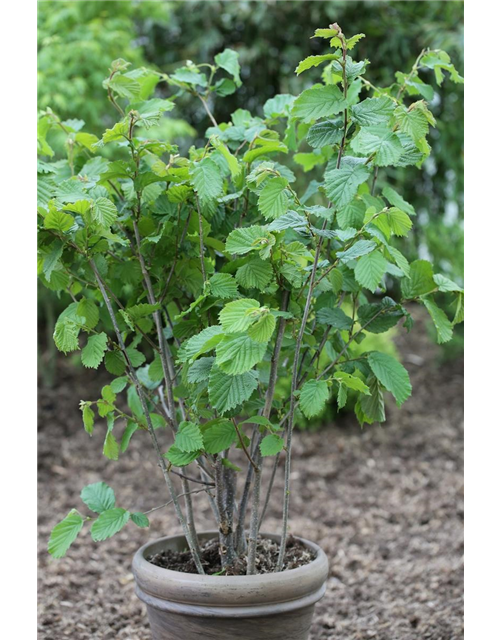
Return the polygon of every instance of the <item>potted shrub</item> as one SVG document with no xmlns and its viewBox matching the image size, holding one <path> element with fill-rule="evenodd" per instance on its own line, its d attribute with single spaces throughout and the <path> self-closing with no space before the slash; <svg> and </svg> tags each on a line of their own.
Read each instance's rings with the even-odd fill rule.
<svg viewBox="0 0 500 640">
<path fill-rule="evenodd" d="M 288 516 L 294 423 L 319 416 L 332 396 L 340 409 L 350 402 L 361 425 L 385 421 L 384 392 L 390 392 L 399 406 L 411 395 L 408 372 L 394 357 L 363 347 L 366 332 L 382 334 L 400 322 L 411 330 L 410 302 L 423 303 L 436 327 L 438 342 L 450 340 L 454 324 L 463 320 L 463 289 L 420 259 L 409 264 L 402 251 L 416 211 L 390 184 L 394 169 L 423 163 L 431 151 L 426 135 L 436 123 L 427 103 L 434 90 L 418 76 L 421 69 L 433 69 L 438 85 L 447 74 L 453 82 L 463 82 L 444 51 L 422 51 L 409 73 L 398 73 L 391 87 L 376 87 L 365 78 L 368 61 L 352 59 L 360 34 L 347 38 L 336 23 L 314 33 L 331 45 L 328 53 L 306 57 L 296 68 L 297 75 L 323 64 L 322 80 L 295 97 L 281 93 L 265 103 L 262 118 L 239 108 L 228 123 L 218 123 L 211 104 L 241 86 L 237 53 L 227 48 L 210 64 L 188 63 L 170 75 L 143 68 L 130 70 L 124 59 L 114 61 L 104 87 L 119 119 L 100 139 L 84 131 L 82 120 L 62 121 L 49 109 L 39 118 L 39 278 L 51 291 L 68 293 L 73 301 L 58 318 L 54 332 L 55 345 L 64 353 L 80 352 L 82 365 L 96 370 L 102 364 L 113 378 L 97 399 L 81 401 L 84 428 L 92 437 L 96 418 L 104 418 L 103 454 L 113 462 L 126 453 L 131 437 L 149 437 L 183 534 L 149 542 L 137 552 L 133 563 L 138 595 L 147 605 L 154 638 L 307 638 L 314 605 L 326 590 L 327 558 L 314 543 L 289 536 Z M 88 521 L 93 541 L 105 540 L 129 524 L 147 528 L 148 516 L 116 505 L 113 489 L 101 481 L 82 488 L 84 512 L 74 509 L 53 529 L 47 550 L 56 558 L 62 557 Z M 175 145 L 153 138 L 154 127 L 185 93 L 200 101 L 211 120 L 205 144 L 180 155 Z M 274 534 L 260 533 L 280 459 L 285 459 L 282 530 Z M 214 514 L 214 531 L 197 532 L 192 494 L 205 493 Z M 50 142 L 54 129 L 64 134 L 66 158 L 56 160 Z M 262 468 L 269 457 L 272 463 L 271 484 L 262 487 Z M 170 97 L 151 97 L 160 82 L 171 88 Z M 438 306 L 437 298 L 453 305 L 452 319 Z M 323 178 L 309 182 L 306 175 L 314 166 Z M 292 150 L 294 164 L 282 159 Z"/>
</svg>

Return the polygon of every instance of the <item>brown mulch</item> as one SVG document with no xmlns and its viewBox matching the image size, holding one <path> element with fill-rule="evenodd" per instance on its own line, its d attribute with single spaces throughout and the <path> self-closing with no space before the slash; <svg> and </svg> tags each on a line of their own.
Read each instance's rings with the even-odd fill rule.
<svg viewBox="0 0 500 640">
<path fill-rule="evenodd" d="M 295 432 L 290 532 L 316 541 L 329 556 L 330 568 L 326 597 L 317 605 L 310 640 L 457 640 L 463 637 L 463 379 L 461 362 L 438 364 L 438 350 L 429 340 L 421 317 L 411 334 L 398 337 L 399 348 L 412 379 L 414 394 L 400 411 L 391 404 L 386 425 L 361 429 L 351 418 L 342 417 L 314 433 Z M 105 426 L 98 424 L 92 439 L 83 431 L 78 404 L 79 399 L 97 399 L 100 387 L 107 382 L 106 374 L 77 370 L 63 360 L 58 365 L 57 388 L 40 390 L 39 406 L 39 638 L 49 640 L 151 640 L 144 607 L 135 595 L 130 565 L 134 551 L 151 538 L 180 532 L 170 507 L 152 514 L 150 530 L 139 529 L 130 524 L 114 538 L 96 545 L 84 531 L 63 560 L 53 560 L 46 552 L 46 541 L 53 525 L 74 506 L 86 513 L 78 495 L 84 484 L 104 480 L 114 488 L 119 506 L 140 512 L 168 500 L 145 433 L 135 433 L 128 451 L 118 462 L 108 462 L 101 454 Z M 212 514 L 202 493 L 192 496 L 200 511 L 199 528 L 213 529 Z M 263 530 L 268 533 L 280 531 L 280 510 L 271 503 Z M 279 473 L 276 496 L 282 492 L 282 479 Z M 163 447 L 170 443 L 165 431 Z"/>
</svg>

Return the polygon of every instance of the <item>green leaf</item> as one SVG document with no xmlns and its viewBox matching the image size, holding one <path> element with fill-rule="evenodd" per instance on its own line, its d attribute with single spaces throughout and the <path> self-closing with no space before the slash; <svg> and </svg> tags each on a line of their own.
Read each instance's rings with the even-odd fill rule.
<svg viewBox="0 0 500 640">
<path fill-rule="evenodd" d="M 386 271 L 388 262 L 379 251 L 374 251 L 361 257 L 356 264 L 354 271 L 357 282 L 362 286 L 367 288 L 373 293 L 377 288 L 383 275 Z"/>
<path fill-rule="evenodd" d="M 82 417 L 85 431 L 91 436 L 93 432 L 95 414 L 87 402 L 82 401 L 80 404 L 80 408 L 82 411 Z"/>
<path fill-rule="evenodd" d="M 370 376 L 367 381 L 370 392 L 370 395 L 363 395 L 360 399 L 359 404 L 364 414 L 364 420 L 370 424 L 374 422 L 384 422 L 386 419 L 385 412 L 384 393 L 383 388 L 375 376 Z"/>
<path fill-rule="evenodd" d="M 219 314 L 220 323 L 225 332 L 230 333 L 237 333 L 245 331 L 253 323 L 259 318 L 260 312 L 260 303 L 253 299 L 243 298 L 226 304 Z"/>
<path fill-rule="evenodd" d="M 374 304 L 366 304 L 358 307 L 357 314 L 357 320 L 364 328 L 363 330 L 373 333 L 384 333 L 397 324 L 400 319 L 405 315 L 399 305 L 392 305 L 380 303 Z M 390 300 L 388 297 L 383 300 Z"/>
<path fill-rule="evenodd" d="M 116 440 L 111 431 L 108 431 L 105 440 L 103 448 L 103 453 L 108 459 L 118 461 L 120 449 L 118 444 Z"/>
<path fill-rule="evenodd" d="M 317 319 L 319 323 L 328 325 L 340 330 L 350 330 L 353 323 L 351 318 L 345 314 L 343 310 L 337 307 L 332 309 L 327 307 L 323 307 L 317 313 Z"/>
<path fill-rule="evenodd" d="M 214 297 L 224 299 L 237 297 L 238 293 L 237 283 L 231 274 L 223 273 L 215 273 L 210 279 L 210 295 Z"/>
<path fill-rule="evenodd" d="M 362 126 L 380 125 L 388 122 L 394 111 L 396 102 L 385 96 L 375 98 L 368 98 L 351 107 L 351 117 L 354 122 Z"/>
<path fill-rule="evenodd" d="M 379 218 L 387 222 L 392 233 L 399 237 L 407 237 L 409 230 L 413 227 L 412 222 L 408 215 L 400 209 L 392 206 L 389 210 L 381 214 Z M 377 225 L 378 218 L 373 222 Z"/>
<path fill-rule="evenodd" d="M 341 141 L 343 130 L 343 124 L 341 119 L 334 120 L 325 120 L 311 126 L 307 135 L 307 141 L 310 146 L 314 148 L 320 148 L 329 145 L 333 145 Z"/>
<path fill-rule="evenodd" d="M 181 451 L 188 453 L 200 450 L 203 446 L 203 438 L 199 426 L 191 422 L 182 422 L 180 425 L 175 437 L 175 447 Z"/>
<path fill-rule="evenodd" d="M 326 54 L 309 56 L 300 62 L 295 71 L 296 74 L 299 75 L 304 71 L 309 69 L 313 67 L 317 67 L 324 62 L 333 60 L 338 59 L 340 54 L 336 53 L 331 54 Z"/>
<path fill-rule="evenodd" d="M 288 152 L 288 147 L 284 143 L 277 140 L 266 140 L 264 144 L 260 145 L 248 150 L 243 157 L 243 162 L 251 163 L 258 158 L 264 155 L 270 155 L 268 154 L 279 152 L 284 153 Z"/>
<path fill-rule="evenodd" d="M 226 458 L 222 458 L 221 463 L 223 466 L 228 468 L 236 472 L 241 472 L 242 470 L 241 468 L 234 464 L 229 460 Z"/>
<path fill-rule="evenodd" d="M 328 197 L 335 205 L 339 209 L 346 206 L 353 199 L 357 192 L 358 187 L 369 178 L 370 172 L 364 164 L 363 159 L 348 157 L 343 158 L 339 169 L 330 170 L 325 173 L 325 189 Z"/>
<path fill-rule="evenodd" d="M 148 517 L 143 513 L 141 512 L 135 512 L 130 514 L 130 518 L 137 526 L 141 528 L 145 528 L 149 526 L 150 524 Z"/>
<path fill-rule="evenodd" d="M 51 209 L 47 215 L 44 219 L 44 227 L 47 229 L 52 229 L 60 233 L 65 233 L 69 231 L 75 224 L 75 220 L 71 215 L 55 209 Z"/>
<path fill-rule="evenodd" d="M 434 279 L 433 269 L 431 263 L 425 260 L 417 260 L 411 263 L 409 277 L 402 280 L 401 284 L 403 297 L 407 299 L 411 299 L 428 293 L 436 289 L 436 285 Z"/>
<path fill-rule="evenodd" d="M 126 368 L 126 363 L 123 355 L 121 351 L 115 350 L 117 351 L 107 351 L 105 355 L 105 367 L 108 372 L 114 375 L 121 376 L 125 372 Z"/>
<path fill-rule="evenodd" d="M 229 235 L 226 241 L 226 251 L 231 254 L 238 254 L 242 255 L 255 250 L 261 250 L 263 247 L 274 244 L 275 238 L 265 228 L 255 225 L 249 227 L 234 229 Z"/>
<path fill-rule="evenodd" d="M 262 440 L 260 444 L 260 449 L 262 456 L 272 456 L 277 454 L 282 451 L 285 445 L 283 438 L 275 434 L 267 434 Z"/>
<path fill-rule="evenodd" d="M 66 353 L 80 349 L 79 348 L 78 337 L 80 329 L 80 325 L 77 324 L 69 318 L 58 319 L 56 324 L 53 336 L 54 341 L 58 350 Z"/>
<path fill-rule="evenodd" d="M 269 180 L 260 193 L 258 201 L 258 208 L 266 220 L 274 219 L 278 218 L 287 212 L 288 206 L 287 187 L 289 182 L 284 178 L 280 177 L 276 177 Z"/>
<path fill-rule="evenodd" d="M 458 292 L 463 293 L 464 289 L 448 278 L 440 274 L 434 274 L 433 278 L 440 292 Z"/>
<path fill-rule="evenodd" d="M 63 557 L 82 529 L 84 521 L 80 514 L 73 508 L 65 518 L 52 529 L 48 544 L 48 550 L 51 555 L 56 558 Z"/>
<path fill-rule="evenodd" d="M 355 259 L 370 253 L 377 247 L 374 241 L 368 240 L 363 239 L 356 242 L 349 248 L 346 250 L 337 252 L 337 256 L 340 260 L 340 262 L 345 264 L 351 260 Z"/>
<path fill-rule="evenodd" d="M 329 396 L 329 390 L 326 381 L 318 380 L 309 380 L 304 385 L 300 393 L 299 405 L 301 410 L 307 418 L 310 418 L 319 415 L 324 409 Z"/>
<path fill-rule="evenodd" d="M 170 447 L 165 456 L 172 464 L 173 466 L 180 467 L 187 466 L 199 457 L 201 453 L 200 451 L 189 452 L 181 452 L 175 445 Z"/>
<path fill-rule="evenodd" d="M 218 166 L 211 158 L 205 157 L 203 160 L 193 165 L 190 172 L 193 182 L 193 186 L 201 201 L 204 204 L 217 198 L 222 193 L 223 185 L 223 179 Z"/>
<path fill-rule="evenodd" d="M 289 94 L 277 94 L 272 98 L 268 99 L 263 106 L 263 111 L 266 118 L 273 118 L 289 116 L 292 105 L 296 98 Z"/>
<path fill-rule="evenodd" d="M 195 361 L 189 368 L 187 375 L 187 381 L 192 384 L 200 383 L 201 382 L 205 382 L 208 378 L 214 362 L 216 358 L 212 357 L 202 357 Z"/>
<path fill-rule="evenodd" d="M 81 317 L 85 318 L 85 327 L 92 329 L 96 326 L 99 320 L 99 312 L 98 308 L 95 303 L 91 300 L 87 298 L 82 298 L 79 303 L 77 309 L 77 315 Z"/>
<path fill-rule="evenodd" d="M 359 378 L 348 373 L 340 371 L 338 371 L 334 374 L 334 378 L 337 382 L 341 383 L 350 389 L 361 392 L 363 394 L 370 395 L 370 391 L 368 386 Z"/>
<path fill-rule="evenodd" d="M 128 420 L 127 425 L 121 439 L 120 447 L 120 451 L 123 453 L 127 450 L 131 439 L 133 435 L 139 428 L 138 423 L 132 420 Z"/>
<path fill-rule="evenodd" d="M 367 127 L 362 127 L 359 132 L 351 142 L 352 149 L 358 153 L 368 155 L 375 154 L 374 159 L 374 164 L 378 166 L 395 165 L 403 153 L 403 148 L 399 139 L 395 133 L 385 125 L 375 125 Z"/>
<path fill-rule="evenodd" d="M 241 375 L 228 375 L 215 366 L 210 373 L 208 390 L 210 403 L 219 413 L 223 414 L 230 410 L 235 408 L 249 399 L 258 386 L 258 379 L 256 371 L 250 371 L 246 372 Z"/>
<path fill-rule="evenodd" d="M 385 186 L 382 191 L 383 195 L 389 202 L 393 206 L 398 208 L 406 213 L 411 216 L 415 216 L 415 211 L 413 206 L 409 203 L 404 200 L 394 189 L 388 186 Z"/>
<path fill-rule="evenodd" d="M 396 400 L 397 405 L 400 406 L 411 394 L 412 387 L 410 381 L 408 373 L 404 367 L 394 358 L 387 354 L 379 352 L 371 352 L 368 357 L 369 364 L 374 374 L 384 387 L 392 393 Z"/>
<path fill-rule="evenodd" d="M 109 538 L 114 535 L 122 529 L 128 521 L 130 517 L 130 512 L 121 508 L 112 508 L 101 513 L 91 527 L 91 536 L 94 541 L 102 541 Z"/>
<path fill-rule="evenodd" d="M 82 489 L 80 496 L 82 500 L 90 510 L 99 514 L 107 510 L 112 509 L 115 505 L 115 495 L 113 489 L 104 482 L 98 482 L 93 484 L 88 485 Z"/>
<path fill-rule="evenodd" d="M 241 287 L 248 288 L 255 288 L 263 292 L 273 278 L 273 270 L 270 263 L 257 258 L 248 262 L 239 268 L 236 273 L 236 280 Z"/>
<path fill-rule="evenodd" d="M 235 334 L 230 336 L 226 336 L 216 347 L 216 362 L 223 371 L 231 375 L 236 375 L 244 373 L 251 370 L 256 364 L 262 361 L 266 352 L 267 343 L 259 343 L 254 341 L 248 335 L 242 334 Z"/>
<path fill-rule="evenodd" d="M 240 73 L 240 67 L 238 59 L 238 53 L 232 49 L 227 48 L 223 52 L 216 55 L 214 59 L 217 65 L 226 71 L 233 76 L 233 79 L 237 86 L 241 86 Z"/>
<path fill-rule="evenodd" d="M 225 159 L 227 163 L 233 179 L 238 177 L 241 172 L 241 166 L 239 163 L 237 158 L 231 153 L 227 147 L 217 136 L 212 136 L 211 141 L 214 147 Z"/>
<path fill-rule="evenodd" d="M 82 363 L 85 367 L 97 369 L 104 357 L 107 346 L 107 336 L 104 332 L 89 337 L 87 344 L 83 349 L 81 355 L 82 359 Z"/>
<path fill-rule="evenodd" d="M 227 449 L 235 442 L 237 435 L 233 424 L 228 421 L 222 421 L 216 423 L 204 432 L 203 436 L 206 453 L 217 454 Z"/>
<path fill-rule="evenodd" d="M 92 218 L 102 226 L 110 226 L 117 219 L 118 212 L 116 207 L 112 201 L 105 197 L 98 197 L 93 203 L 92 210 Z"/>
<path fill-rule="evenodd" d="M 334 85 L 314 85 L 314 86 L 302 92 L 295 101 L 293 106 L 292 113 L 293 116 L 301 119 L 305 122 L 311 122 L 320 118 L 334 115 L 340 113 L 346 106 L 346 102 L 342 93 L 338 87 Z"/>
<path fill-rule="evenodd" d="M 438 307 L 434 300 L 430 297 L 424 296 L 421 299 L 431 318 L 437 331 L 437 342 L 440 344 L 447 342 L 453 337 L 453 326 L 443 310 Z"/>
<path fill-rule="evenodd" d="M 276 318 L 268 312 L 262 316 L 257 322 L 248 329 L 248 334 L 255 342 L 267 344 L 273 334 L 276 324 Z"/>
<path fill-rule="evenodd" d="M 213 325 L 204 329 L 199 333 L 183 343 L 178 353 L 178 358 L 180 362 L 194 361 L 198 356 L 215 348 L 216 344 L 223 337 L 223 328 L 217 325 Z"/>
<path fill-rule="evenodd" d="M 400 131 L 407 134 L 417 143 L 426 136 L 429 130 L 429 122 L 425 110 L 414 106 L 419 104 L 414 102 L 409 109 L 402 105 L 396 108 L 394 115 L 397 123 L 398 123 Z"/>
</svg>

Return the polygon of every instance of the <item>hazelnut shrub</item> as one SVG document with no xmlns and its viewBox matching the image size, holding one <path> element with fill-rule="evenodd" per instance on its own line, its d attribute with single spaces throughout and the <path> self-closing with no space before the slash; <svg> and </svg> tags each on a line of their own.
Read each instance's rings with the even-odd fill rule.
<svg viewBox="0 0 500 640">
<path fill-rule="evenodd" d="M 237 52 L 227 48 L 210 64 L 188 63 L 170 75 L 145 68 L 133 69 L 122 59 L 114 61 L 103 86 L 117 113 L 117 122 L 99 138 L 85 132 L 83 120 L 62 121 L 49 109 L 40 114 L 38 126 L 38 173 L 39 279 L 50 291 L 68 293 L 72 301 L 55 323 L 54 342 L 63 353 L 79 352 L 84 368 L 104 367 L 113 378 L 97 399 L 80 401 L 84 429 L 103 444 L 102 452 L 114 465 L 127 451 L 131 438 L 149 438 L 168 491 L 157 500 L 174 508 L 199 572 L 204 572 L 196 530 L 193 494 L 206 494 L 217 522 L 222 568 L 245 556 L 249 574 L 256 573 L 256 543 L 273 485 L 261 487 L 262 465 L 270 456 L 274 481 L 280 457 L 284 458 L 283 526 L 277 572 L 283 569 L 291 491 L 290 476 L 294 420 L 318 417 L 332 397 L 340 409 L 349 401 L 361 425 L 385 421 L 384 396 L 388 391 L 400 406 L 412 392 L 407 370 L 392 356 L 363 347 L 367 332 L 381 334 L 401 322 L 408 331 L 413 327 L 408 302 L 423 304 L 435 326 L 438 342 L 450 341 L 454 324 L 463 321 L 463 290 L 425 260 L 407 261 L 401 239 L 411 233 L 415 210 L 391 184 L 391 174 L 413 164 L 420 168 L 431 152 L 427 136 L 436 123 L 429 106 L 435 91 L 419 77 L 432 71 L 439 88 L 443 81 L 464 82 L 444 51 L 422 50 L 410 72 L 397 72 L 390 87 L 375 87 L 368 79 L 368 61 L 353 59 L 361 34 L 347 38 L 337 24 L 314 32 L 330 49 L 300 61 L 295 73 L 312 72 L 322 80 L 296 96 L 281 93 L 265 103 L 261 118 L 239 108 L 228 123 L 216 122 L 216 102 L 241 86 Z M 48 549 L 54 557 L 62 557 L 88 521 L 93 540 L 104 541 L 127 525 L 148 527 L 148 514 L 116 506 L 114 490 L 102 481 L 82 488 L 84 514 L 74 508 L 52 531 Z M 150 137 L 165 113 L 175 109 L 180 97 L 200 100 L 211 122 L 204 145 L 182 156 L 175 145 Z M 56 130 L 65 139 L 65 157 L 58 159 L 50 144 Z M 303 175 L 313 168 L 322 179 L 306 181 Z M 296 173 L 308 187 L 296 189 Z M 153 97 L 159 86 L 168 97 Z"/>
</svg>

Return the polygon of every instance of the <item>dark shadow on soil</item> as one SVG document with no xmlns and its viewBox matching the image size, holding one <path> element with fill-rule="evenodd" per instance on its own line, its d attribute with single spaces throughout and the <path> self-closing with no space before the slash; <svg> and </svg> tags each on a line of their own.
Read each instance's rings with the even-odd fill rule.
<svg viewBox="0 0 500 640">
<path fill-rule="evenodd" d="M 355 421 L 344 417 L 314 433 L 295 433 L 290 532 L 321 544 L 331 563 L 326 597 L 317 606 L 310 640 L 458 640 L 463 637 L 463 495 L 463 384 L 462 361 L 441 365 L 436 362 L 438 351 L 427 336 L 422 318 L 418 320 L 412 333 L 399 335 L 398 345 L 414 387 L 413 397 L 400 410 L 390 404 L 387 425 L 360 429 Z M 96 399 L 107 378 L 104 374 L 73 369 L 65 362 L 59 363 L 57 388 L 40 392 L 39 407 L 39 638 L 50 640 L 151 640 L 144 608 L 135 595 L 130 565 L 134 551 L 149 539 L 180 532 L 173 512 L 168 508 L 152 514 L 150 530 L 141 530 L 130 525 L 114 538 L 96 545 L 86 531 L 75 543 L 66 558 L 54 561 L 46 552 L 46 541 L 53 525 L 73 507 L 83 506 L 78 495 L 83 485 L 103 479 L 114 487 L 118 506 L 143 511 L 167 501 L 162 477 L 154 462 L 146 434 L 135 433 L 128 452 L 119 462 L 108 462 L 101 454 L 105 424 L 98 424 L 92 439 L 82 430 L 78 399 Z M 203 493 L 192 497 L 201 511 L 198 528 L 213 528 L 212 515 Z M 280 532 L 280 511 L 270 506 L 263 531 Z M 277 496 L 282 492 L 282 477 L 277 482 Z M 165 432 L 163 447 L 171 442 Z"/>
</svg>

